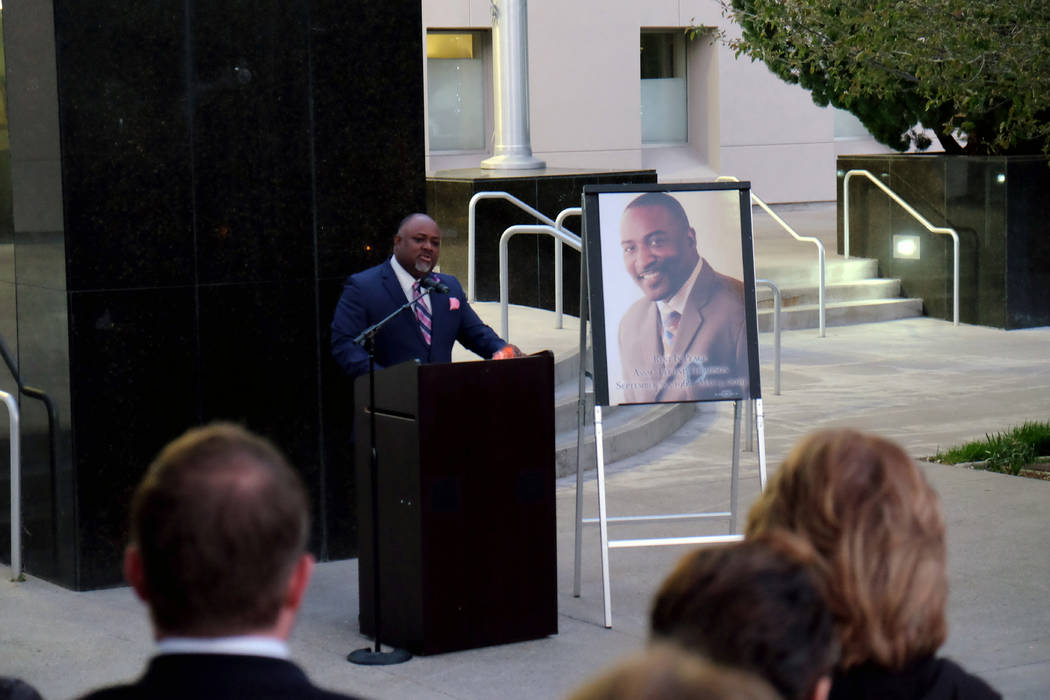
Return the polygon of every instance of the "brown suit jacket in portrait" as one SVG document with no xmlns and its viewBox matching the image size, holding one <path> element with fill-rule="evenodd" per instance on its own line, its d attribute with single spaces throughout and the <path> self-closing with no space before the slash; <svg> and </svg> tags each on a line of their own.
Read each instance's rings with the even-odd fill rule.
<svg viewBox="0 0 1050 700">
<path fill-rule="evenodd" d="M 622 387 L 615 383 L 611 388 L 624 388 L 626 403 L 676 402 L 747 397 L 749 384 L 746 323 L 743 283 L 739 280 L 717 272 L 703 259 L 702 266 L 686 303 L 671 350 L 665 358 L 662 348 L 660 312 L 656 303 L 643 298 L 632 305 L 622 318 L 619 331 L 619 346 L 623 372 Z"/>
</svg>

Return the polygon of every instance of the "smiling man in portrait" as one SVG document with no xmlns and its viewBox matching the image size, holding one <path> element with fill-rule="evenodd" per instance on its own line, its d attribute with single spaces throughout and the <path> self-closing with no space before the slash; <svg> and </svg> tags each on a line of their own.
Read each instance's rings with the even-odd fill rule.
<svg viewBox="0 0 1050 700">
<path fill-rule="evenodd" d="M 743 282 L 715 271 L 698 251 L 697 237 L 679 200 L 664 192 L 648 192 L 628 203 L 621 220 L 621 247 L 626 270 L 644 295 L 626 311 L 619 326 L 619 346 L 623 375 L 622 388 L 626 403 L 674 402 L 747 397 L 748 388 L 748 352 Z"/>
</svg>

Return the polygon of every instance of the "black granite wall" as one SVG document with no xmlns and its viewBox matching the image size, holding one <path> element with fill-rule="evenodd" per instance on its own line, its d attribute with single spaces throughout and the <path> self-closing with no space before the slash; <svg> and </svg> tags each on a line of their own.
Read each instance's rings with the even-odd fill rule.
<svg viewBox="0 0 1050 700">
<path fill-rule="evenodd" d="M 1045 195 L 1050 187 L 1050 167 L 1042 156 L 1003 156 L 973 157 L 911 154 L 876 156 L 845 156 L 838 158 L 839 251 L 843 251 L 843 174 L 852 169 L 867 169 L 912 206 L 933 225 L 955 228 L 960 238 L 960 322 L 1010 329 L 1050 325 L 1050 229 L 1050 202 Z M 952 289 L 953 249 L 951 236 L 931 233 L 866 178 L 854 175 L 850 182 L 850 254 L 878 259 L 881 275 L 901 279 L 905 296 L 922 297 L 927 315 L 950 320 L 952 316 Z M 918 260 L 892 258 L 892 237 L 895 233 L 919 235 L 921 256 Z"/>
<path fill-rule="evenodd" d="M 311 546 L 323 558 L 349 557 L 357 550 L 352 471 L 350 387 L 328 356 L 328 327 L 345 275 L 382 260 L 399 218 L 424 207 L 421 10 L 418 0 L 282 0 L 187 0 L 171 3 L 53 0 L 61 158 L 62 230 L 15 230 L 19 358 L 24 379 L 57 395 L 62 416 L 58 475 L 48 475 L 44 412 L 26 402 L 25 468 L 34 500 L 25 545 L 26 570 L 80 590 L 119 583 L 128 496 L 159 447 L 191 425 L 217 419 L 236 420 L 274 440 L 300 469 L 311 492 L 315 514 Z M 12 143 L 21 135 L 13 122 Z"/>
</svg>

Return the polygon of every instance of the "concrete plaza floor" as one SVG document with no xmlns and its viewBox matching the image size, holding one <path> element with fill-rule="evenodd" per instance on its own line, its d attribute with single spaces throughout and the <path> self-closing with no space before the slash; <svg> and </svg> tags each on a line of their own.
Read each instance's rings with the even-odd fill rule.
<svg viewBox="0 0 1050 700">
<path fill-rule="evenodd" d="M 767 456 L 771 472 L 801 435 L 824 426 L 851 426 L 896 438 L 915 458 L 1025 421 L 1050 419 L 1050 328 L 1007 332 L 924 318 L 828 329 L 824 339 L 814 329 L 784 332 L 782 395 L 773 395 L 771 334 L 761 334 Z M 574 479 L 561 479 L 557 488 L 559 634 L 542 640 L 420 658 L 393 667 L 359 667 L 343 660 L 349 651 L 369 644 L 357 631 L 356 560 L 320 564 L 291 643 L 293 655 L 318 684 L 367 697 L 385 699 L 559 698 L 605 665 L 644 646 L 650 597 L 684 547 L 614 550 L 611 559 L 613 629 L 603 628 L 597 531 L 588 529 L 584 542 L 582 597 L 572 597 Z M 988 680 L 1008 698 L 1020 700 L 1050 697 L 1050 483 L 936 464 L 921 465 L 939 493 L 948 526 L 950 583 L 949 638 L 942 652 Z M 36 685 L 46 698 L 69 698 L 96 686 L 137 676 L 149 656 L 151 641 L 145 611 L 127 587 L 76 594 L 31 577 L 23 583 L 10 583 L 10 570 L 0 566 L 0 675 L 16 675 Z M 690 512 L 727 508 L 732 406 L 707 404 L 680 431 L 657 447 L 608 467 L 607 491 L 611 515 Z M 613 537 L 724 532 L 725 524 L 713 523 L 622 527 Z M 744 451 L 741 505 L 745 510 L 758 493 L 756 455 Z M 572 348 L 578 331 L 568 328 L 563 339 L 544 337 L 543 344 Z M 593 475 L 584 486 L 588 516 L 597 510 Z M 526 352 L 541 348 L 519 340 Z"/>
</svg>

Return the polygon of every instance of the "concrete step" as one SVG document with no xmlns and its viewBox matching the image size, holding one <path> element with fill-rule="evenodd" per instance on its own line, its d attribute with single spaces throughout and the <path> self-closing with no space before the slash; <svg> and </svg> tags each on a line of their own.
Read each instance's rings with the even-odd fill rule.
<svg viewBox="0 0 1050 700">
<path fill-rule="evenodd" d="M 615 411 L 603 409 L 603 457 L 606 465 L 639 453 L 655 446 L 671 435 L 695 415 L 700 404 L 692 403 L 618 407 Z M 576 473 L 578 453 L 578 434 L 574 424 L 573 429 L 556 435 L 556 474 L 558 478 Z M 588 428 L 584 433 L 584 440 L 581 460 L 584 471 L 596 470 L 596 455 L 593 430 Z"/>
<path fill-rule="evenodd" d="M 819 281 L 818 259 L 816 249 L 811 246 L 811 254 L 803 255 L 796 253 L 782 255 L 762 256 L 756 252 L 755 262 L 756 278 L 771 280 L 781 288 L 807 286 L 816 286 Z M 849 282 L 878 277 L 878 260 L 852 257 L 848 259 L 838 255 L 828 254 L 825 261 L 826 284 Z"/>
<path fill-rule="evenodd" d="M 876 278 L 825 285 L 826 303 L 900 298 L 900 281 L 893 279 Z M 783 308 L 809 304 L 817 304 L 819 300 L 819 291 L 817 285 L 780 288 Z M 759 310 L 774 308 L 773 292 L 766 287 L 760 286 L 756 292 Z"/>
<path fill-rule="evenodd" d="M 923 303 L 921 299 L 891 299 L 838 302 L 826 304 L 826 326 L 836 326 L 871 323 L 922 316 Z M 781 326 L 784 330 L 815 328 L 819 327 L 819 308 L 817 304 L 803 304 L 782 309 Z M 772 330 L 772 309 L 758 311 L 758 324 L 760 332 Z"/>
<path fill-rule="evenodd" d="M 578 399 L 578 382 L 571 382 L 556 387 L 555 404 L 555 433 L 561 433 L 576 429 L 578 419 L 577 415 Z M 584 423 L 589 426 L 593 423 L 593 415 L 594 397 L 593 392 L 587 390 L 585 397 L 586 402 L 585 406 Z M 603 410 L 604 417 L 613 416 L 619 407 L 608 407 Z"/>
<path fill-rule="evenodd" d="M 609 406 L 603 408 L 604 461 L 607 465 L 636 454 L 657 444 L 680 428 L 697 410 L 697 404 L 681 404 L 668 411 L 668 406 Z M 578 378 L 555 387 L 556 468 L 558 477 L 575 473 L 577 459 L 579 386 Z M 585 470 L 593 470 L 596 465 L 593 431 L 594 395 L 590 388 L 588 379 L 585 394 L 583 466 Z"/>
</svg>

